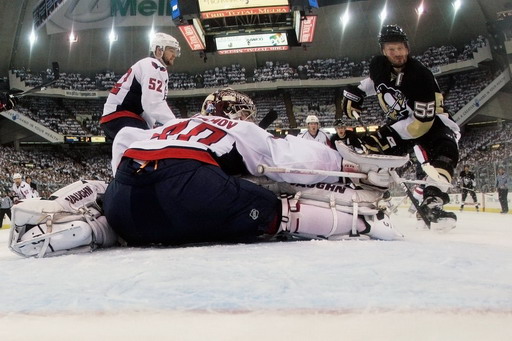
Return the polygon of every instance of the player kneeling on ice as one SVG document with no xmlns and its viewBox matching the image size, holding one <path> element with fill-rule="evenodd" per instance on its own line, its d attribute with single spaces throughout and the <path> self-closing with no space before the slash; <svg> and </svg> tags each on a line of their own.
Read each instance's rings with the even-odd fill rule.
<svg viewBox="0 0 512 341">
<path fill-rule="evenodd" d="M 262 236 L 274 235 L 282 231 L 324 238 L 353 232 L 366 233 L 377 238 L 388 239 L 402 238 L 400 234 L 393 232 L 388 218 L 369 205 L 362 210 L 353 210 L 352 200 L 376 201 L 382 192 L 378 191 L 371 197 L 360 195 L 358 190 L 345 190 L 331 197 L 330 192 L 319 200 L 305 195 L 282 198 L 264 187 L 234 175 L 259 175 L 257 167 L 261 164 L 277 167 L 289 167 L 330 171 L 340 171 L 343 159 L 339 152 L 319 143 L 290 136 L 280 140 L 254 124 L 256 109 L 252 100 L 246 95 L 230 88 L 217 91 L 207 96 L 202 106 L 201 113 L 191 118 L 173 120 L 160 127 L 150 130 L 127 127 L 121 130 L 114 141 L 112 167 L 115 177 L 106 190 L 104 201 L 105 214 L 110 225 L 129 245 L 178 244 L 201 242 L 257 241 Z M 320 174 L 302 174 L 268 173 L 267 177 L 277 182 L 309 184 L 338 182 L 339 177 Z M 390 181 L 389 177 L 384 180 L 378 176 L 366 180 L 371 181 Z M 398 158 L 397 167 L 406 162 L 405 158 Z"/>
<path fill-rule="evenodd" d="M 12 251 L 22 256 L 29 257 L 33 256 L 40 257 L 70 253 L 91 251 L 99 247 L 109 247 L 117 244 L 117 236 L 108 224 L 99 203 L 106 188 L 106 183 L 102 181 L 86 180 L 78 181 L 63 188 L 52 194 L 49 200 L 42 200 L 38 198 L 24 200 L 12 207 L 12 223 L 9 246 Z"/>
</svg>

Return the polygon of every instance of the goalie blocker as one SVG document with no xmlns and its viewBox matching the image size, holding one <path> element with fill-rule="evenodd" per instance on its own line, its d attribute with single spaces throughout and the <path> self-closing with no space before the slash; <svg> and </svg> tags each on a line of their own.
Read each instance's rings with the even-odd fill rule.
<svg viewBox="0 0 512 341">
<path fill-rule="evenodd" d="M 97 201 L 105 191 L 106 183 L 102 181 L 94 181 L 86 180 L 76 182 L 65 187 L 52 194 L 49 200 L 31 199 L 24 200 L 12 208 L 12 226 L 9 239 L 9 248 L 16 254 L 26 257 L 41 257 L 91 251 L 99 247 L 106 247 L 113 246 L 117 241 L 117 236 L 108 224 Z"/>
</svg>

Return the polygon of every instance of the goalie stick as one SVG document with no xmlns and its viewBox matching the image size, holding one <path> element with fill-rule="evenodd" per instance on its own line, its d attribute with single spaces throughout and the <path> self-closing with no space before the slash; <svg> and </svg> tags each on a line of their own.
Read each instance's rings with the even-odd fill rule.
<svg viewBox="0 0 512 341">
<path fill-rule="evenodd" d="M 20 98 L 32 93 L 39 91 L 43 88 L 47 87 L 50 85 L 55 83 L 60 77 L 59 65 L 58 62 L 52 62 L 52 69 L 54 76 L 52 80 L 19 93 L 13 93 L 12 96 L 16 98 Z"/>
<path fill-rule="evenodd" d="M 356 178 L 363 179 L 367 179 L 367 174 L 363 173 L 352 172 L 334 171 L 321 170 L 305 169 L 289 168 L 283 167 L 277 167 L 269 166 L 264 164 L 260 164 L 257 168 L 258 174 L 264 175 L 267 173 L 286 173 L 308 175 L 322 175 L 338 177 Z M 396 183 L 398 184 L 401 182 L 421 185 L 426 183 L 427 185 L 427 181 L 421 180 L 415 180 L 402 178 L 396 175 Z M 430 185 L 434 182 L 428 182 Z"/>
<path fill-rule="evenodd" d="M 278 115 L 278 114 L 274 109 L 270 109 L 269 111 L 263 119 L 259 122 L 258 126 L 263 129 L 266 129 L 277 119 Z"/>
<path fill-rule="evenodd" d="M 368 174 L 352 172 L 333 171 L 323 170 L 301 169 L 294 168 L 276 167 L 260 164 L 257 168 L 257 172 L 262 175 L 269 173 L 286 173 L 308 175 L 323 175 L 337 177 L 342 177 L 355 178 L 366 179 Z"/>
</svg>

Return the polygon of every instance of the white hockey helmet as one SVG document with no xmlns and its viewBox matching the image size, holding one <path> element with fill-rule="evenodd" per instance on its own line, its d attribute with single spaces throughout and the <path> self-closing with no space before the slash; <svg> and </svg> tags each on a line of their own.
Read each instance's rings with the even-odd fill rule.
<svg viewBox="0 0 512 341">
<path fill-rule="evenodd" d="M 225 89 L 218 90 L 208 95 L 204 101 L 200 113 L 204 116 L 219 116 L 237 120 L 254 120 L 257 110 L 251 98 L 245 94 L 237 91 L 231 88 L 223 88 Z"/>
<path fill-rule="evenodd" d="M 21 179 L 22 179 L 22 177 L 20 173 L 14 173 L 12 178 L 14 179 L 12 180 Z"/>
<path fill-rule="evenodd" d="M 155 53 L 156 48 L 159 47 L 165 50 L 166 47 L 170 47 L 176 50 L 176 57 L 179 57 L 181 53 L 181 49 L 178 41 L 172 36 L 168 34 L 160 32 L 157 33 L 155 33 L 151 40 L 150 47 L 150 52 Z"/>
<path fill-rule="evenodd" d="M 315 115 L 308 115 L 306 119 L 306 124 L 313 123 L 318 123 L 319 125 L 319 120 L 317 116 Z"/>
</svg>

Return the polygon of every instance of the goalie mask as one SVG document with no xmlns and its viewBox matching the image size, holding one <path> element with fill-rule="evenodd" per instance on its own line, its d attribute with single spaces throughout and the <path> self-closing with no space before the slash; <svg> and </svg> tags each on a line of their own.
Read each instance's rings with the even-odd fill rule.
<svg viewBox="0 0 512 341">
<path fill-rule="evenodd" d="M 250 97 L 231 88 L 224 88 L 226 89 L 219 90 L 207 96 L 203 103 L 201 110 L 201 115 L 206 116 L 218 116 L 236 120 L 243 120 L 254 121 L 257 112 L 256 107 Z"/>
</svg>

